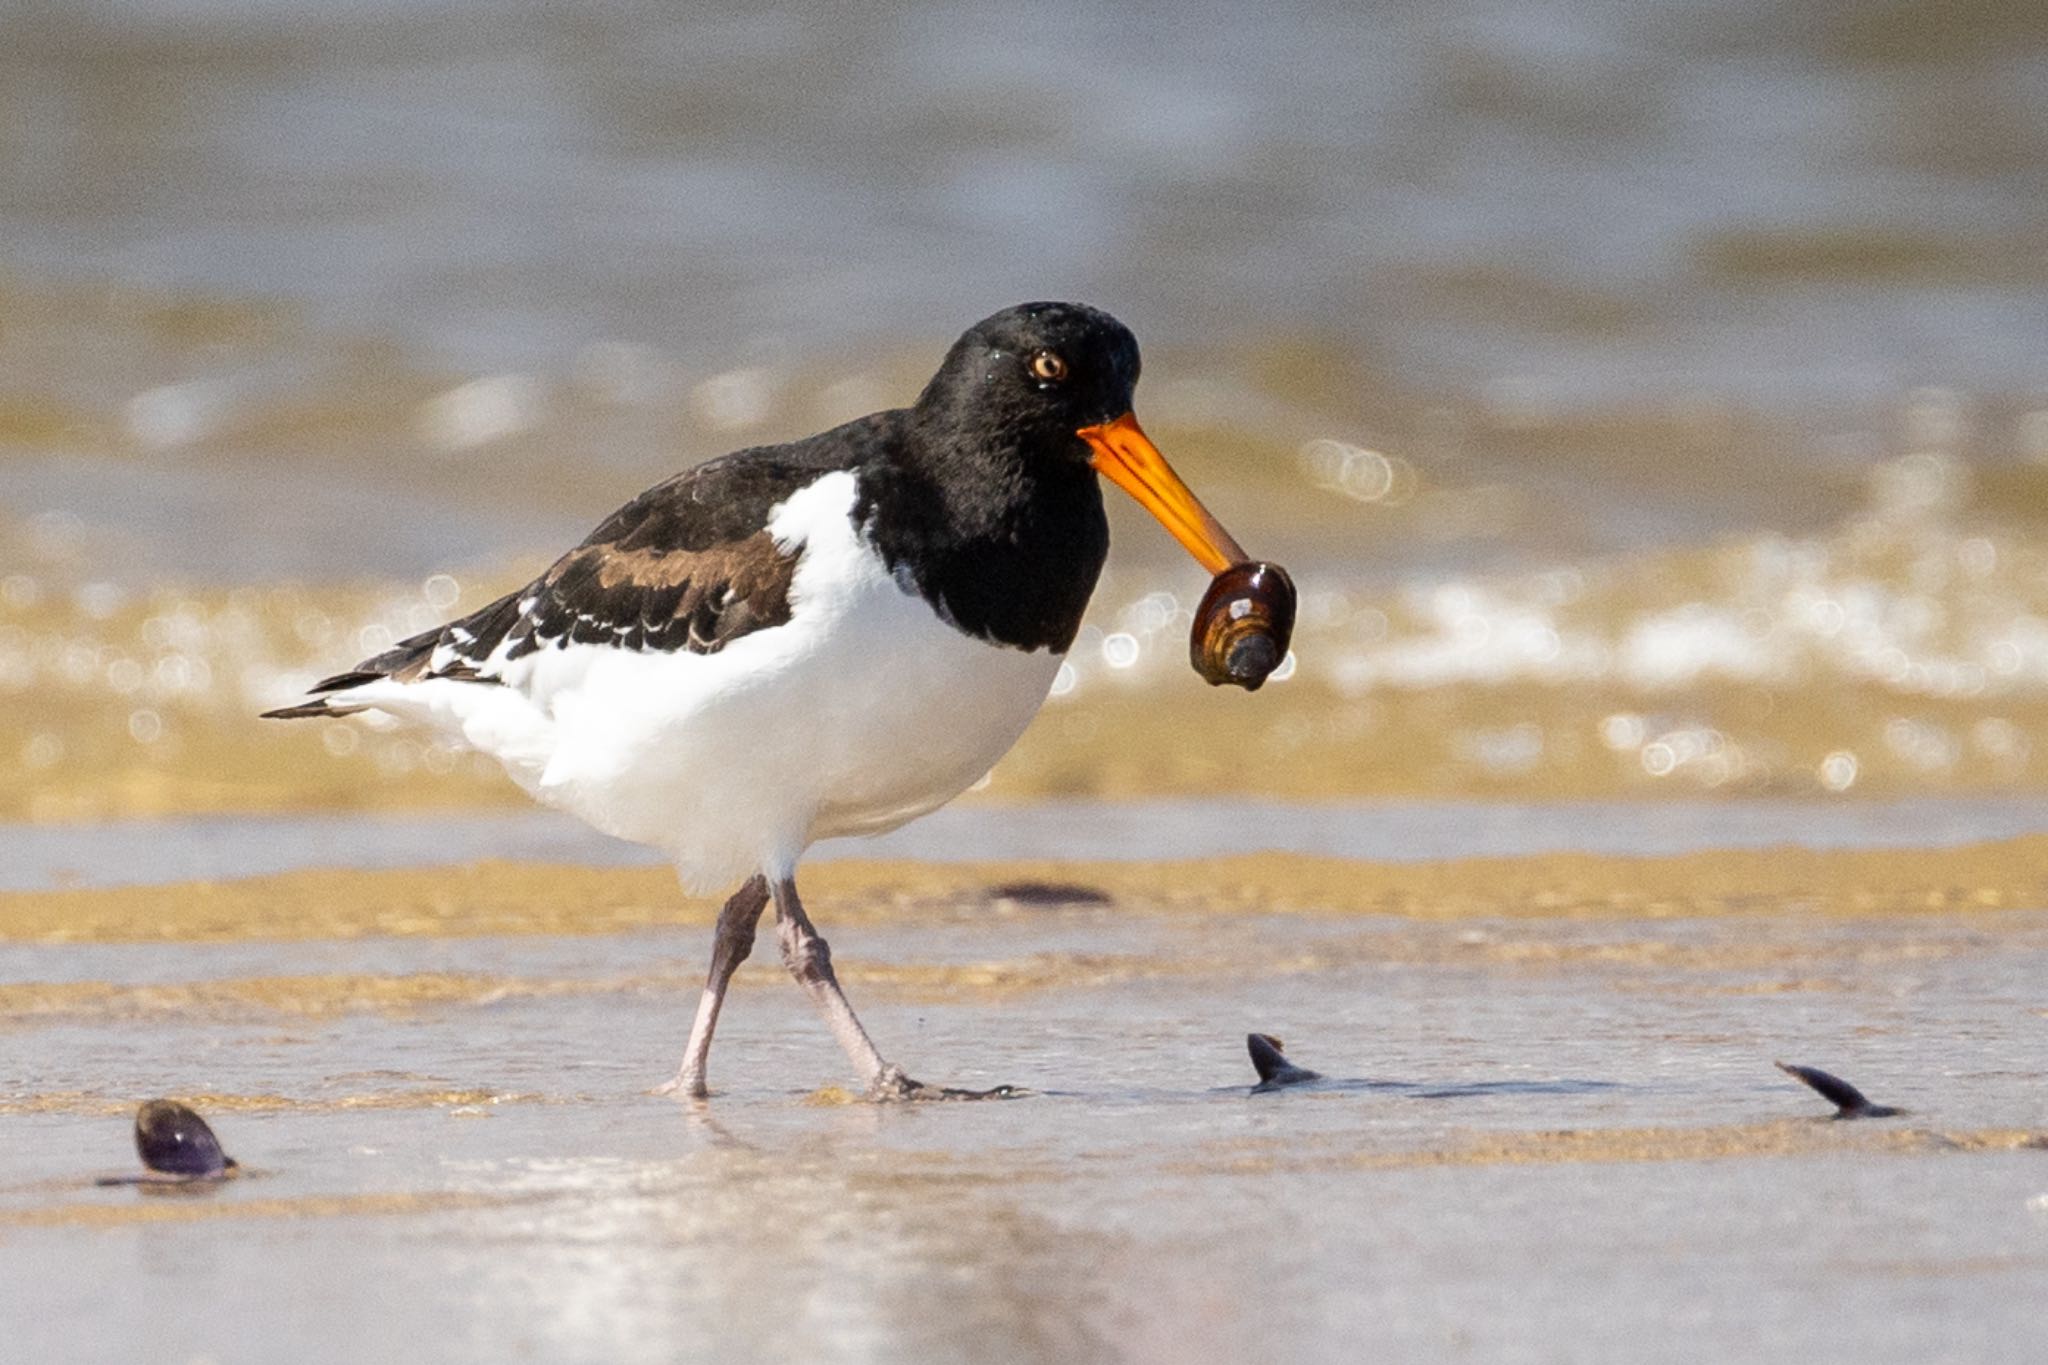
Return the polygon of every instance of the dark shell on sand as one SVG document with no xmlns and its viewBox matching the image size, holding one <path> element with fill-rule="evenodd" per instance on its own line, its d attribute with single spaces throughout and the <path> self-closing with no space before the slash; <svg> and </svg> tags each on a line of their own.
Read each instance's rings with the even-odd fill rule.
<svg viewBox="0 0 2048 1365">
<path fill-rule="evenodd" d="M 1872 1103 L 1853 1084 L 1820 1069 L 1778 1061 L 1779 1069 L 1801 1081 L 1829 1102 L 1837 1106 L 1836 1119 L 1878 1118 L 1902 1115 L 1904 1111 L 1896 1108 Z"/>
<path fill-rule="evenodd" d="M 1260 1080 L 1254 1088 L 1254 1093 L 1320 1080 L 1320 1073 L 1295 1066 L 1284 1057 L 1282 1040 L 1270 1034 L 1252 1033 L 1247 1035 L 1247 1048 Z"/>
<path fill-rule="evenodd" d="M 154 1173 L 186 1179 L 221 1178 L 237 1166 L 224 1152 L 211 1128 L 197 1112 L 182 1103 L 169 1100 L 154 1100 L 144 1103 L 137 1112 L 135 1130 L 136 1147 L 144 1165 Z"/>
</svg>

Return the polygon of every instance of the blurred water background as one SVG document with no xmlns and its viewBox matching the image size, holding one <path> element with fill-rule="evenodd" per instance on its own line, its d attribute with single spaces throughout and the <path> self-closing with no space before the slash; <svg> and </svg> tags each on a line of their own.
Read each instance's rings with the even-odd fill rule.
<svg viewBox="0 0 2048 1365">
<path fill-rule="evenodd" d="M 0 1276 L 33 1288 L 3 1327 L 27 1357 L 507 1359 L 1633 1359 L 1990 1360 L 2041 1334 L 2045 877 L 2048 659 L 2048 7 L 2037 0 L 1517 0 L 733 5 L 455 0 L 0 0 L 0 1120 Z M 910 400 L 958 331 L 1000 306 L 1047 296 L 1107 306 L 1143 340 L 1145 425 L 1244 544 L 1293 568 L 1304 592 L 1294 662 L 1256 696 L 1203 687 L 1185 654 L 1202 572 L 1117 493 L 1112 565 L 1046 711 L 979 793 L 805 880 L 876 1039 L 928 1081 L 1041 1090 L 1020 1105 L 842 1105 L 833 1046 L 765 949 L 738 977 L 706 1109 L 646 1099 L 686 1032 L 710 911 L 612 846 L 538 813 L 489 764 L 362 718 L 283 727 L 254 719 L 324 674 L 507 590 L 640 488 L 693 461 Z M 146 1094 L 184 1095 L 212 1115 L 251 1178 L 169 1199 L 85 1183 L 129 1160 L 126 1117 Z M 1837 1125 L 1771 1058 L 1835 1067 L 1911 1118 Z M 1243 1037 L 1256 1028 L 1346 1085 L 1252 1098 Z M 1277 855 L 1166 867 L 1100 862 L 1264 849 Z"/>
<path fill-rule="evenodd" d="M 1119 505 L 1113 567 L 1050 708 L 982 798 L 1209 795 L 1520 799 L 2037 793 L 2048 771 L 2048 10 L 2023 4 L 1541 3 L 1166 5 L 547 6 L 495 0 L 335 5 L 15 2 L 0 30 L 0 816 L 36 820 L 517 800 L 467 757 L 362 726 L 262 727 L 251 718 L 317 676 L 503 590 L 637 489 L 692 461 L 908 400 L 957 330 L 998 307 L 1033 297 L 1084 298 L 1122 315 L 1147 346 L 1140 416 L 1246 544 L 1297 569 L 1305 607 L 1293 675 L 1251 698 L 1208 691 L 1187 672 L 1183 635 L 1202 577 L 1150 523 Z"/>
</svg>

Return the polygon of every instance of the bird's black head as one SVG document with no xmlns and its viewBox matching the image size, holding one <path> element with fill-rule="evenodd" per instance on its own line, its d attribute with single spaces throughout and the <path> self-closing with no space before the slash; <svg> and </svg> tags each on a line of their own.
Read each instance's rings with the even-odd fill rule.
<svg viewBox="0 0 2048 1365">
<path fill-rule="evenodd" d="M 1138 344 L 1129 329 L 1108 314 L 1082 304 L 1041 302 L 1007 308 L 977 323 L 961 336 L 918 401 L 919 417 L 962 434 L 1085 461 L 1090 449 L 1076 433 L 1083 428 L 1109 422 L 1129 412 L 1140 368 Z"/>
<path fill-rule="evenodd" d="M 1069 303 L 1029 303 L 1004 310 L 973 326 L 956 342 L 913 410 L 921 447 L 929 458 L 969 476 L 955 481 L 1019 491 L 1043 483 L 1064 484 L 1089 466 L 1124 489 L 1151 512 L 1212 574 L 1249 558 L 1168 465 L 1137 423 L 1131 403 L 1141 364 L 1136 339 L 1120 322 L 1095 308 Z"/>
</svg>

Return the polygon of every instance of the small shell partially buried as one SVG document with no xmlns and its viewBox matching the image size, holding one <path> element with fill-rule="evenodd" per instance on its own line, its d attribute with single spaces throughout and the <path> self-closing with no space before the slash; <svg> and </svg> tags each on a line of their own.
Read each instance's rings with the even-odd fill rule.
<svg viewBox="0 0 2048 1365">
<path fill-rule="evenodd" d="M 1196 611 L 1190 638 L 1190 658 L 1196 672 L 1212 685 L 1237 685 L 1254 692 L 1286 658 L 1296 614 L 1296 590 L 1287 572 L 1277 564 L 1249 562 L 1229 567 L 1216 575 Z"/>
<path fill-rule="evenodd" d="M 143 1165 L 159 1175 L 185 1180 L 221 1179 L 234 1170 L 237 1162 L 226 1156 L 211 1128 L 197 1112 L 180 1102 L 154 1099 L 141 1105 L 136 1117 L 135 1140 Z"/>
<path fill-rule="evenodd" d="M 1260 1082 L 1253 1087 L 1252 1094 L 1264 1093 L 1290 1086 L 1321 1080 L 1320 1073 L 1293 1065 L 1284 1056 L 1282 1042 L 1277 1036 L 1251 1032 L 1247 1037 L 1248 1050 Z"/>
<path fill-rule="evenodd" d="M 1895 1107 L 1873 1104 L 1853 1084 L 1820 1069 L 1778 1061 L 1776 1065 L 1780 1070 L 1804 1083 L 1829 1102 L 1837 1106 L 1836 1119 L 1878 1118 L 1899 1116 L 1906 1112 Z"/>
</svg>

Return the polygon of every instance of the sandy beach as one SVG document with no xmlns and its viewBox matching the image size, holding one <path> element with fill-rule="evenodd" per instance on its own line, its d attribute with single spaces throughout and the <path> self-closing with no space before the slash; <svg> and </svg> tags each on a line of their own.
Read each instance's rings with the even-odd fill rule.
<svg viewBox="0 0 2048 1365">
<path fill-rule="evenodd" d="M 2044 1256 L 2048 1158 L 2038 985 L 2048 954 L 2048 846 L 2038 837 L 1954 848 L 1465 859 L 1398 865 L 1271 855 L 1173 863 L 825 863 L 810 895 L 877 1033 L 934 1080 L 1029 1087 L 1027 1099 L 878 1107 L 847 1094 L 837 1055 L 773 962 L 743 968 L 705 1105 L 650 1098 L 685 1030 L 711 905 L 681 902 L 662 871 L 505 863 L 10 894 L 0 898 L 6 1149 L 0 1160 L 0 1262 L 16 1284 L 59 1262 L 46 1313 L 16 1328 L 31 1355 L 111 1352 L 145 1334 L 176 1358 L 332 1357 L 336 1324 L 351 1322 L 351 1351 L 486 1359 L 506 1345 L 549 1358 L 718 1359 L 799 1350 L 814 1359 L 1357 1359 L 1358 1353 L 1621 1360 L 1680 1320 L 1679 1360 L 1791 1351 L 1816 1360 L 2016 1359 Z M 91 1189 L 94 1174 L 133 1168 L 126 1123 L 138 1096 L 165 1091 L 199 1106 L 248 1174 L 212 1189 Z M 1906 1115 L 1847 1123 L 1771 1065 L 1778 1057 L 1834 1069 Z M 1275 1032 L 1323 1084 L 1254 1096 L 1243 1034 Z"/>
</svg>

